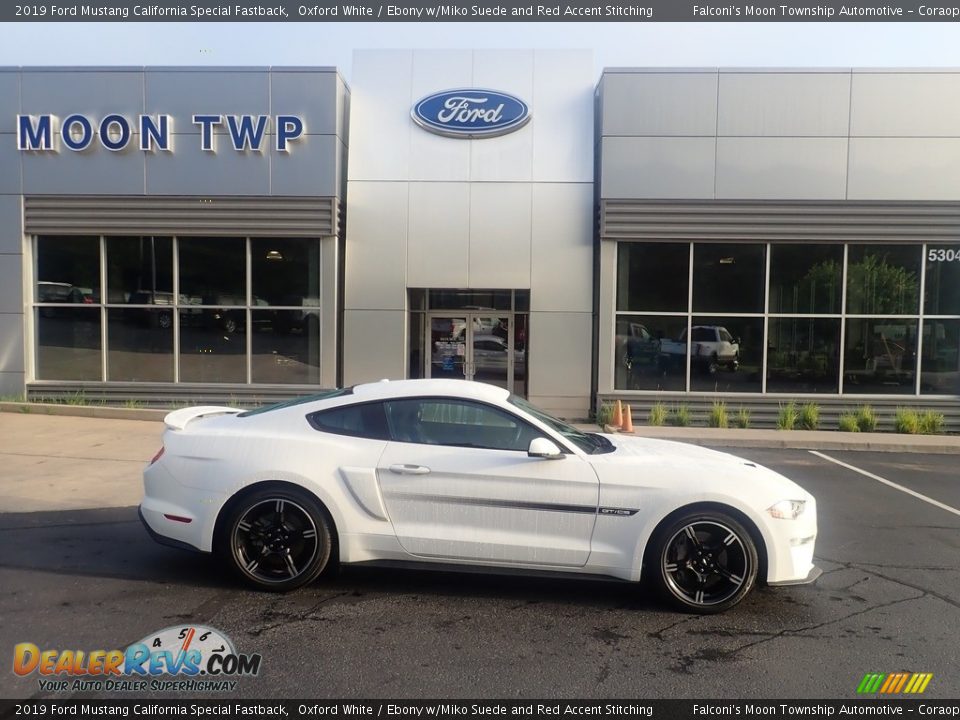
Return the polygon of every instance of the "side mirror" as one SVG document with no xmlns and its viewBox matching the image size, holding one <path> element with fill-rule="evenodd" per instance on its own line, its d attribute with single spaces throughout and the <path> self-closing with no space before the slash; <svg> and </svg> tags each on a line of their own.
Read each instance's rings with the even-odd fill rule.
<svg viewBox="0 0 960 720">
<path fill-rule="evenodd" d="M 544 437 L 540 437 L 531 441 L 528 451 L 528 456 L 531 457 L 556 460 L 563 459 L 565 456 L 554 442 Z"/>
</svg>

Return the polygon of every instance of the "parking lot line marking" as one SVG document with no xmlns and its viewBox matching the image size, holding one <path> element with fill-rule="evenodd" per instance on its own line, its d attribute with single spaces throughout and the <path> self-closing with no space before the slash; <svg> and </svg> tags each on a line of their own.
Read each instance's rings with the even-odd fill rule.
<svg viewBox="0 0 960 720">
<path fill-rule="evenodd" d="M 891 487 L 956 515 L 960 517 L 960 509 L 954 508 L 904 486 L 898 484 L 872 473 L 829 456 L 823 453 L 810 449 L 810 453 L 824 459 L 882 483 Z"/>
</svg>

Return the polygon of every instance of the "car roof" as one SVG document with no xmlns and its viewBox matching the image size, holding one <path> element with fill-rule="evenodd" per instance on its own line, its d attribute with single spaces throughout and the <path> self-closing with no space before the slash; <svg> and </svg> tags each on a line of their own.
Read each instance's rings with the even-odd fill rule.
<svg viewBox="0 0 960 720">
<path fill-rule="evenodd" d="M 436 379 L 414 379 L 393 381 L 387 380 L 357 385 L 353 389 L 353 396 L 359 399 L 385 399 L 397 397 L 426 396 L 434 395 L 441 396 L 453 396 L 491 402 L 501 402 L 510 396 L 507 390 L 490 384 L 464 380 Z"/>
</svg>

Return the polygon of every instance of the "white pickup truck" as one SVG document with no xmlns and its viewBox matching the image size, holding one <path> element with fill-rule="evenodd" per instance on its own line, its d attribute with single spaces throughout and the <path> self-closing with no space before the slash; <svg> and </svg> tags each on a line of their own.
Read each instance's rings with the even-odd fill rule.
<svg viewBox="0 0 960 720">
<path fill-rule="evenodd" d="M 723 367 L 735 372 L 739 365 L 739 340 L 735 340 L 725 328 L 720 326 L 692 326 L 691 331 L 691 364 L 694 369 L 710 374 L 714 374 Z M 676 341 L 665 339 L 661 340 L 659 360 L 662 369 L 684 367 L 687 350 L 687 333 L 685 329 Z"/>
</svg>

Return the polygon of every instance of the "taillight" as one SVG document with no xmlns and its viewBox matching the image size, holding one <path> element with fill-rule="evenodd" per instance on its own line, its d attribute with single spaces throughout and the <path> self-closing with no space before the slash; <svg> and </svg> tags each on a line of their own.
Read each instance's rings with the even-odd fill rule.
<svg viewBox="0 0 960 720">
<path fill-rule="evenodd" d="M 163 445 L 150 461 L 149 465 L 151 465 L 158 461 L 161 458 L 165 451 L 165 447 L 164 449 Z"/>
</svg>

